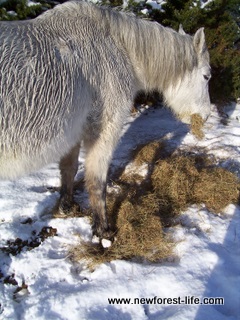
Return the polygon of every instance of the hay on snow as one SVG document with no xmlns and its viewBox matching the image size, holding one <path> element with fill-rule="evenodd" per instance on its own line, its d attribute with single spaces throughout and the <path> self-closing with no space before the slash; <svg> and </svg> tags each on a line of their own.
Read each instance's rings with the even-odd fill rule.
<svg viewBox="0 0 240 320">
<path fill-rule="evenodd" d="M 78 260 L 85 258 L 88 262 L 88 266 L 93 267 L 97 264 L 117 259 L 128 259 L 137 258 L 142 260 L 157 261 L 172 256 L 174 244 L 164 232 L 164 228 L 175 224 L 175 216 L 192 204 L 205 204 L 210 211 L 220 213 L 228 204 L 237 202 L 239 198 L 239 180 L 234 174 L 222 168 L 216 166 L 212 160 L 205 156 L 193 155 L 171 155 L 161 160 L 161 156 L 164 152 L 164 144 L 160 141 L 155 141 L 135 150 L 132 165 L 136 170 L 132 170 L 130 174 L 116 177 L 115 181 L 119 187 L 119 192 L 107 194 L 108 217 L 115 232 L 115 239 L 111 247 L 104 249 L 101 245 L 89 243 L 83 243 L 78 247 L 72 250 L 73 259 Z M 147 164 L 148 172 L 145 177 L 133 174 L 142 164 Z"/>
</svg>

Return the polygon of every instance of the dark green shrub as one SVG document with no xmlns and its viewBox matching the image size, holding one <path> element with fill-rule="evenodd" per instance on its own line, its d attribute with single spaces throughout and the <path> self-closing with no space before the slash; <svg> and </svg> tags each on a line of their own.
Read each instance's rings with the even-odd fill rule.
<svg viewBox="0 0 240 320">
<path fill-rule="evenodd" d="M 6 1 L 1 3 L 0 6 L 0 20 L 22 20 L 34 18 L 40 14 L 44 11 L 54 6 L 54 3 L 51 1 L 46 2 L 44 1 L 40 1 L 34 5 L 29 6 L 27 0 L 8 0 Z"/>
</svg>

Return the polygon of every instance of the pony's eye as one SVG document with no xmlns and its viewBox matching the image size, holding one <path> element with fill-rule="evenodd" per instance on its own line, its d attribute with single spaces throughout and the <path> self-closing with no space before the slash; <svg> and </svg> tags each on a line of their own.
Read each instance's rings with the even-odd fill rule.
<svg viewBox="0 0 240 320">
<path fill-rule="evenodd" d="M 203 75 L 204 79 L 208 81 L 210 79 L 210 75 Z"/>
</svg>

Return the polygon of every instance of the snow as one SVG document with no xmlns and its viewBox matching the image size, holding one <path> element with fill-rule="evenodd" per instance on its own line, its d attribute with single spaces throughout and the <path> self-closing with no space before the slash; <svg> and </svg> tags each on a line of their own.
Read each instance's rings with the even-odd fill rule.
<svg viewBox="0 0 240 320">
<path fill-rule="evenodd" d="M 219 215 L 213 215 L 204 206 L 200 208 L 193 205 L 179 216 L 179 224 L 167 230 L 176 240 L 176 258 L 163 263 L 138 263 L 134 261 L 114 261 L 98 266 L 93 272 L 87 269 L 83 261 L 74 264 L 68 260 L 69 249 L 78 243 L 80 237 L 84 240 L 91 240 L 91 227 L 87 217 L 62 219 L 51 217 L 51 210 L 60 195 L 53 189 L 59 186 L 59 173 L 57 164 L 52 164 L 40 171 L 15 181 L 0 181 L 0 248 L 7 247 L 7 241 L 19 238 L 30 241 L 45 226 L 57 228 L 57 236 L 49 237 L 31 251 L 25 250 L 16 255 L 8 254 L 0 250 L 0 319 L 23 320 L 33 319 L 92 320 L 136 319 L 140 320 L 153 319 L 188 319 L 229 320 L 240 319 L 240 232 L 240 208 L 232 203 Z M 148 109 L 141 114 L 129 117 L 125 125 L 121 141 L 113 157 L 112 168 L 128 165 L 130 151 L 140 143 L 162 138 L 166 140 L 171 150 L 200 150 L 217 157 L 220 165 L 233 171 L 240 177 L 240 105 L 233 104 L 225 108 L 227 124 L 223 124 L 214 109 L 204 128 L 205 138 L 199 141 L 189 133 L 189 128 L 174 118 L 168 109 Z M 198 298 L 202 301 L 203 297 L 224 297 L 224 305 L 178 304 L 172 303 L 178 299 L 188 301 Z M 108 298 L 131 298 L 130 303 L 110 304 Z M 84 151 L 79 156 L 80 163 L 78 176 L 83 175 Z M 10 276 L 19 284 L 4 283 L 3 279 Z M 153 303 L 146 303 L 144 299 L 153 298 Z M 107 246 L 111 244 L 104 240 L 102 245 Z M 85 199 L 86 193 L 77 197 Z M 31 218 L 31 223 L 26 223 L 28 218 Z"/>
<path fill-rule="evenodd" d="M 209 3 L 213 1 L 214 0 L 204 0 L 200 1 L 201 3 L 201 8 L 203 8 L 209 4 Z"/>
<path fill-rule="evenodd" d="M 162 8 L 161 6 L 167 2 L 165 1 L 159 0 L 157 1 L 147 0 L 146 3 L 147 4 L 151 5 L 152 8 L 155 9 L 161 10 Z"/>
<path fill-rule="evenodd" d="M 32 7 L 30 6 L 42 5 L 40 3 L 31 1 L 32 0 L 28 0 L 27 2 L 27 6 Z"/>
<path fill-rule="evenodd" d="M 13 16 L 17 16 L 17 13 L 15 11 L 11 10 L 12 11 L 7 11 L 8 14 Z"/>
</svg>

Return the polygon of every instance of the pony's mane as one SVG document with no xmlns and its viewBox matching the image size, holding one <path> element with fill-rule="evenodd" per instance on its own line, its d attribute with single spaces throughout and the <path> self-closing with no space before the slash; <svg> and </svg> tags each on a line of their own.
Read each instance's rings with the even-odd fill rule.
<svg viewBox="0 0 240 320">
<path fill-rule="evenodd" d="M 161 26 L 160 24 L 122 14 L 116 14 L 114 13 L 110 15 L 111 19 L 111 25 L 112 33 L 117 35 L 118 38 L 122 40 L 129 54 L 136 63 L 132 64 L 142 68 L 141 76 L 145 81 L 145 87 L 151 89 L 157 85 L 156 89 L 164 90 L 169 84 L 173 85 L 183 78 L 184 74 L 188 71 L 192 71 L 197 64 L 197 55 L 193 47 L 192 37 L 188 35 L 181 35 L 172 29 Z"/>
<path fill-rule="evenodd" d="M 78 18 L 79 17 L 86 16 L 94 22 L 97 28 L 103 28 L 115 38 L 117 43 L 127 52 L 131 60 L 134 70 L 143 82 L 144 89 L 155 89 L 162 91 L 170 85 L 174 85 L 182 78 L 187 71 L 191 72 L 197 64 L 197 55 L 194 49 L 193 44 L 192 37 L 188 35 L 182 35 L 170 28 L 164 27 L 157 23 L 137 18 L 132 14 L 125 13 L 104 7 L 99 7 L 84 1 L 69 1 L 42 15 L 43 19 L 47 15 L 64 15 Z M 157 83 L 158 87 L 154 88 Z"/>
</svg>

